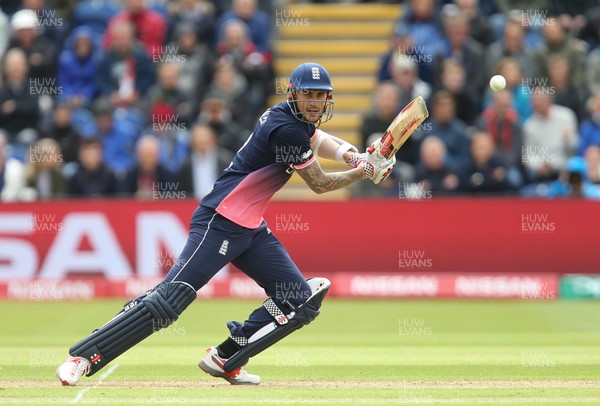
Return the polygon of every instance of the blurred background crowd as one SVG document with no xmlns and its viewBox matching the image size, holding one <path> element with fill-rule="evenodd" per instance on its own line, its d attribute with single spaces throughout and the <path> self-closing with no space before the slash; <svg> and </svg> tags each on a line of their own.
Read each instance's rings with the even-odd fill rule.
<svg viewBox="0 0 600 406">
<path fill-rule="evenodd" d="M 273 13 L 288 3 L 251 0 L 212 1 L 202 0 L 2 0 L 0 16 L 0 189 L 2 201 L 46 199 L 60 197 L 130 196 L 153 198 L 158 184 L 162 192 L 185 192 L 187 197 L 202 198 L 251 132 L 274 90 L 272 41 L 277 34 Z M 376 193 L 420 198 L 425 194 L 502 194 L 532 196 L 581 196 L 600 199 L 600 5 L 599 1 L 501 0 L 408 0 L 396 2 L 403 11 L 393 30 L 388 53 L 382 55 L 371 111 L 365 111 L 360 131 L 364 148 L 380 135 L 402 107 L 419 94 L 428 101 L 430 118 L 399 152 L 395 173 Z M 486 84 L 493 74 L 502 74 L 508 82 L 505 91 L 493 93 Z M 355 194 L 373 194 L 373 188 L 357 188 Z"/>
</svg>

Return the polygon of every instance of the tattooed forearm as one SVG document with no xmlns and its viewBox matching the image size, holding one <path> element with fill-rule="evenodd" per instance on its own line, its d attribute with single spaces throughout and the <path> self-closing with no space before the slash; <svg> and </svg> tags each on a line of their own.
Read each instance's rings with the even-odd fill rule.
<svg viewBox="0 0 600 406">
<path fill-rule="evenodd" d="M 297 171 L 311 189 L 316 193 L 321 194 L 330 191 L 336 190 L 362 179 L 363 174 L 361 169 L 357 168 L 342 172 L 328 173 L 324 173 L 317 160 L 307 167 Z"/>
</svg>

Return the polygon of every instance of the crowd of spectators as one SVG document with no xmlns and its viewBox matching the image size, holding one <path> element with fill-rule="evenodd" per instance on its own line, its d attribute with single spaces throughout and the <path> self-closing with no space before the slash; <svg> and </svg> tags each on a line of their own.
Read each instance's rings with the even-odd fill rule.
<svg viewBox="0 0 600 406">
<path fill-rule="evenodd" d="M 272 27 L 269 2 L 254 0 L 211 1 L 207 0 L 82 0 L 3 0 L 0 7 L 0 190 L 3 201 L 44 199 L 60 197 L 136 196 L 147 199 L 156 196 L 184 196 L 200 198 L 208 192 L 220 172 L 226 167 L 252 130 L 255 118 L 263 112 L 274 81 L 271 52 Z"/>
<path fill-rule="evenodd" d="M 3 0 L 0 6 L 0 194 L 2 201 L 44 199 L 57 197 L 134 196 L 145 198 L 177 191 L 189 197 L 202 198 L 248 136 L 274 88 L 272 43 L 274 2 L 258 0 Z M 372 110 L 365 113 L 361 131 L 363 149 L 380 136 L 397 112 L 417 95 L 426 98 L 431 115 L 399 152 L 395 173 L 380 187 L 355 190 L 359 193 L 396 195 L 417 184 L 420 191 L 436 194 L 520 194 L 526 196 L 600 196 L 600 3 L 596 0 L 572 2 L 501 0 L 393 0 L 403 12 L 393 31 L 389 52 L 381 56 Z M 506 90 L 493 93 L 486 84 L 495 73 L 506 77 Z"/>
<path fill-rule="evenodd" d="M 385 131 L 390 120 L 412 97 L 421 96 L 427 100 L 430 116 L 399 152 L 394 177 L 387 180 L 383 194 L 410 196 L 416 184 L 422 192 L 416 199 L 434 195 L 463 194 L 500 194 L 539 197 L 578 196 L 600 199 L 598 155 L 600 147 L 600 4 L 597 0 L 576 2 L 497 0 L 408 0 L 403 3 L 404 12 L 395 27 L 389 50 L 381 59 L 372 111 L 364 115 L 361 133 L 364 148 Z M 503 75 L 507 83 L 505 90 L 493 92 L 487 84 L 493 75 Z"/>
</svg>

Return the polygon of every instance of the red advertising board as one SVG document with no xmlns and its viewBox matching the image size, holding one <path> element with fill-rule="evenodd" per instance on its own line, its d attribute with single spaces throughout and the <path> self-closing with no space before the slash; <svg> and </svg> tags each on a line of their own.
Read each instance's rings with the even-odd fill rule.
<svg viewBox="0 0 600 406">
<path fill-rule="evenodd" d="M 441 295 L 445 295 L 443 273 L 462 275 L 600 273 L 600 262 L 596 259 L 600 204 L 582 200 L 466 199 L 457 198 L 421 201 L 393 200 L 361 200 L 321 202 L 276 201 L 271 203 L 265 216 L 271 230 L 282 241 L 301 270 L 307 274 L 331 277 L 342 275 L 394 275 L 438 275 Z M 67 278 L 94 277 L 111 280 L 160 279 L 173 263 L 186 240 L 189 220 L 198 202 L 191 200 L 161 201 L 113 200 L 66 200 L 0 205 L 0 281 L 27 280 L 59 280 Z M 395 278 L 385 283 L 397 283 Z M 397 285 L 404 290 L 406 283 Z M 6 283 L 0 292 L 6 291 Z"/>
</svg>

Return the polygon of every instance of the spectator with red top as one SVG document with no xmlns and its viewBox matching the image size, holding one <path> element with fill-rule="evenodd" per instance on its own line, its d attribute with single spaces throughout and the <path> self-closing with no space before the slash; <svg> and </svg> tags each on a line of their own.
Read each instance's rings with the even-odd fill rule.
<svg viewBox="0 0 600 406">
<path fill-rule="evenodd" d="M 135 36 L 143 45 L 149 57 L 153 58 L 162 54 L 162 47 L 165 45 L 167 26 L 166 22 L 162 14 L 146 7 L 146 0 L 125 0 L 126 9 L 112 18 L 110 21 L 103 40 L 103 49 L 110 49 L 114 41 L 118 38 L 117 34 L 113 29 L 113 25 L 123 22 L 128 22 L 133 25 Z"/>
<path fill-rule="evenodd" d="M 150 87 L 144 100 L 144 110 L 150 114 L 150 121 L 154 122 L 152 115 L 152 111 L 154 107 L 160 104 L 165 104 L 169 106 L 172 113 L 176 118 L 178 122 L 186 123 L 192 121 L 192 105 L 187 96 L 178 86 L 181 69 L 181 65 L 177 63 L 166 62 L 158 66 L 157 79 L 155 84 Z"/>
<path fill-rule="evenodd" d="M 513 100 L 512 95 L 507 89 L 494 94 L 492 103 L 486 108 L 479 118 L 477 125 L 479 129 L 490 134 L 494 141 L 498 153 L 509 166 L 520 167 L 521 161 L 522 133 L 518 114 L 513 105 Z"/>
</svg>

